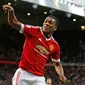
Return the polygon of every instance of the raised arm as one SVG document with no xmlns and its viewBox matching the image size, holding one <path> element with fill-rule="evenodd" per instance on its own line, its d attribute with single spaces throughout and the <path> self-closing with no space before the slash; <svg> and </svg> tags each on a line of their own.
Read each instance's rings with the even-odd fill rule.
<svg viewBox="0 0 85 85">
<path fill-rule="evenodd" d="M 9 5 L 3 5 L 3 9 L 6 14 L 7 12 L 7 16 L 9 25 L 10 25 L 14 28 L 18 30 L 20 30 L 21 26 L 21 24 L 17 19 L 15 15 L 13 7 Z"/>
</svg>

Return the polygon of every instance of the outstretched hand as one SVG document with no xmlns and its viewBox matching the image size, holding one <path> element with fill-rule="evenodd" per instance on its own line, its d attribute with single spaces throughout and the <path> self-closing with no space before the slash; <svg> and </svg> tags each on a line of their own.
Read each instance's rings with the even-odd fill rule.
<svg viewBox="0 0 85 85">
<path fill-rule="evenodd" d="M 2 6 L 5 13 L 7 13 L 9 10 L 9 12 L 13 12 L 14 11 L 13 7 L 7 4 Z"/>
</svg>

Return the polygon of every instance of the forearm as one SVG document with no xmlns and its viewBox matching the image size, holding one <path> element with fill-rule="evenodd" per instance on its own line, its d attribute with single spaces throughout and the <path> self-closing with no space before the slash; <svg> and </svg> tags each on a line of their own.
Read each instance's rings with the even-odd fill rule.
<svg viewBox="0 0 85 85">
<path fill-rule="evenodd" d="M 18 30 L 20 30 L 20 23 L 17 19 L 14 13 L 14 11 L 8 11 L 8 21 L 9 25 L 10 25 L 14 28 Z"/>
<path fill-rule="evenodd" d="M 62 66 L 61 63 L 58 63 L 58 64 L 54 66 L 56 71 L 59 76 L 60 76 L 64 75 L 64 71 Z"/>
<path fill-rule="evenodd" d="M 15 22 L 17 22 L 17 19 L 14 13 L 14 11 L 10 11 L 12 12 L 8 11 L 8 22 L 10 25 Z"/>
<path fill-rule="evenodd" d="M 17 19 L 14 13 L 14 11 L 13 7 L 7 4 L 8 5 L 3 5 L 3 9 L 6 14 L 7 12 L 8 18 L 7 16 L 8 20 L 9 25 L 10 25 L 14 28 L 18 30 L 20 30 L 21 26 L 21 24 Z"/>
</svg>

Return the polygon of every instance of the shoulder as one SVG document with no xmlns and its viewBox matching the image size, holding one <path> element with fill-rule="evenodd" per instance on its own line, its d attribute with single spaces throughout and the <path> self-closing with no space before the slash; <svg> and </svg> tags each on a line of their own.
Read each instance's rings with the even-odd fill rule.
<svg viewBox="0 0 85 85">
<path fill-rule="evenodd" d="M 26 28 L 31 28 L 40 29 L 40 26 L 36 26 L 27 24 L 24 24 Z"/>
<path fill-rule="evenodd" d="M 60 50 L 60 47 L 58 42 L 52 37 L 52 42 L 56 50 Z"/>
<path fill-rule="evenodd" d="M 55 45 L 59 46 L 59 44 L 53 37 L 52 35 L 52 40 Z"/>
</svg>

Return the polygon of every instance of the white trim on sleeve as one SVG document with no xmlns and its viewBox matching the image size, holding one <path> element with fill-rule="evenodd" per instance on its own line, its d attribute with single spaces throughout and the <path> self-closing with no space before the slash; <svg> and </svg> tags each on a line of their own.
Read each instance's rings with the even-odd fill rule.
<svg viewBox="0 0 85 85">
<path fill-rule="evenodd" d="M 60 59 L 50 59 L 55 62 L 60 62 Z"/>
<path fill-rule="evenodd" d="M 21 23 L 21 27 L 19 31 L 21 33 L 23 33 L 24 29 L 24 24 Z"/>
</svg>

